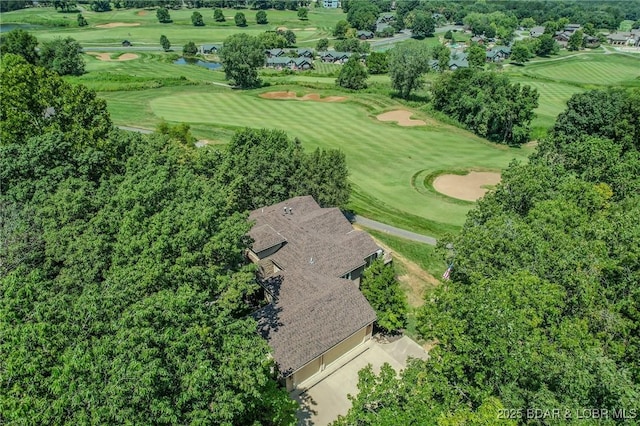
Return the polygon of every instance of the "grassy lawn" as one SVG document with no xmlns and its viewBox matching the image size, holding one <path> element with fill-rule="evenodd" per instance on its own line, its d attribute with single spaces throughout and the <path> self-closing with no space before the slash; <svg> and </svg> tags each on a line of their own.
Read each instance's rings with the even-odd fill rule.
<svg viewBox="0 0 640 426">
<path fill-rule="evenodd" d="M 213 10 L 209 8 L 174 10 L 169 11 L 174 23 L 166 24 L 158 23 L 155 10 L 133 9 L 116 10 L 98 13 L 86 10 L 82 12 L 89 23 L 89 27 L 79 28 L 76 23 L 76 13 L 65 14 L 57 12 L 52 8 L 31 8 L 2 14 L 2 23 L 27 23 L 45 26 L 29 30 L 39 39 L 43 41 L 59 37 L 72 37 L 80 41 L 84 47 L 118 45 L 124 39 L 130 40 L 134 46 L 158 46 L 160 35 L 165 34 L 176 49 L 190 41 L 197 43 L 208 43 L 221 42 L 230 35 L 243 32 L 255 35 L 268 30 L 274 30 L 279 27 L 286 27 L 294 31 L 299 42 L 311 41 L 328 36 L 337 21 L 345 17 L 340 9 L 310 8 L 308 15 L 309 19 L 305 21 L 298 20 L 296 11 L 285 11 L 267 10 L 268 24 L 258 26 L 255 22 L 256 10 L 244 9 L 239 10 L 231 9 L 224 10 L 227 21 L 223 23 L 216 23 L 213 19 Z M 194 27 L 191 22 L 191 14 L 197 10 L 202 14 L 206 25 L 202 27 Z M 239 11 L 246 15 L 248 26 L 241 28 L 234 25 L 233 16 Z M 135 26 L 108 28 L 100 28 L 96 26 L 111 23 L 140 24 Z M 68 22 L 68 27 L 52 27 L 63 22 Z"/>
<path fill-rule="evenodd" d="M 388 98 L 374 95 L 351 95 L 349 101 L 336 103 L 306 102 L 291 100 L 266 100 L 257 96 L 266 90 L 240 92 L 214 89 L 210 90 L 201 87 L 196 90 L 165 95 L 156 90 L 141 107 L 150 109 L 155 116 L 173 122 L 186 122 L 192 124 L 216 123 L 218 127 L 231 128 L 252 127 L 279 128 L 300 139 L 305 147 L 311 149 L 317 146 L 342 149 L 346 154 L 352 180 L 360 190 L 377 203 L 381 202 L 398 210 L 432 221 L 451 226 L 461 225 L 470 206 L 446 201 L 427 191 L 419 192 L 411 186 L 412 176 L 422 170 L 456 169 L 469 167 L 499 169 L 507 165 L 513 157 L 524 159 L 526 152 L 520 149 L 511 149 L 488 143 L 468 132 L 440 123 L 416 113 L 416 117 L 426 118 L 429 126 L 409 128 L 378 121 L 374 116 L 383 111 L 400 107 Z M 291 90 L 308 93 L 312 91 L 293 86 Z M 111 104 L 116 121 L 120 117 Z M 136 96 L 146 97 L 144 93 L 137 92 Z M 127 98 L 127 104 L 136 100 Z M 108 101 L 113 101 L 113 97 L 107 96 Z M 287 89 L 279 86 L 276 90 Z"/>
</svg>

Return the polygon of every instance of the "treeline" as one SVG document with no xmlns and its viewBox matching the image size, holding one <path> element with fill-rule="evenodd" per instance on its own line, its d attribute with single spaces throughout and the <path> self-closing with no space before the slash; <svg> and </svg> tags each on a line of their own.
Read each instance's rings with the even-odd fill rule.
<svg viewBox="0 0 640 426">
<path fill-rule="evenodd" d="M 337 151 L 304 152 L 298 142 L 277 131 L 244 130 L 237 133 L 227 150 L 194 149 L 186 127 L 164 128 L 161 133 L 147 136 L 114 130 L 104 101 L 82 86 L 69 85 L 53 72 L 29 64 L 20 56 L 4 54 L 0 69 L 0 272 L 0 360 L 0 419 L 2 423 L 59 424 L 294 424 L 296 405 L 276 382 L 268 345 L 258 334 L 245 300 L 257 288 L 253 268 L 244 261 L 249 224 L 245 210 L 311 192 L 324 206 L 344 203 L 349 195 L 343 154 Z"/>
<path fill-rule="evenodd" d="M 74 39 L 70 37 L 62 38 L 58 38 L 44 42 L 40 46 L 36 37 L 29 32 L 19 29 L 15 29 L 4 35 L 0 40 L 0 48 L 3 54 L 13 54 L 21 56 L 28 63 L 34 65 L 38 65 L 53 71 L 60 75 L 80 75 L 84 73 L 85 69 L 85 62 L 81 55 L 82 51 L 82 46 Z"/>
<path fill-rule="evenodd" d="M 530 86 L 517 83 L 510 83 L 508 77 L 501 74 L 468 68 L 461 68 L 452 73 L 442 73 L 432 85 L 433 105 L 435 109 L 443 112 L 456 120 L 473 132 L 492 141 L 510 144 L 520 144 L 528 142 L 530 131 L 529 125 L 534 116 L 534 110 L 538 105 L 538 92 Z"/>
<path fill-rule="evenodd" d="M 460 235 L 440 242 L 439 249 L 448 264 L 453 263 L 452 280 L 428 295 L 416 321 L 421 336 L 435 343 L 428 361 L 415 361 L 399 376 L 387 365 L 378 376 L 369 369 L 361 373 L 358 396 L 353 399 L 353 409 L 335 424 L 529 424 L 537 421 L 530 413 L 563 413 L 552 421 L 569 424 L 582 421 L 577 417 L 596 408 L 610 413 L 597 419 L 597 424 L 616 424 L 623 421 L 637 422 L 640 399 L 640 221 L 640 90 L 592 91 L 574 96 L 527 164 L 512 163 L 502 174 L 502 183 L 471 211 Z"/>
</svg>

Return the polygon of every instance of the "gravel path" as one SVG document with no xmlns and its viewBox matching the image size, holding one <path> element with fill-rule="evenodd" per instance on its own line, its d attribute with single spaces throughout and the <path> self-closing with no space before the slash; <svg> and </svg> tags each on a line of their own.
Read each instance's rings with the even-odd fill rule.
<svg viewBox="0 0 640 426">
<path fill-rule="evenodd" d="M 431 245 L 436 245 L 436 239 L 432 237 L 419 234 L 395 227 L 356 215 L 355 218 L 355 223 L 356 223 L 374 230 L 381 231 L 392 235 L 419 242 Z"/>
</svg>

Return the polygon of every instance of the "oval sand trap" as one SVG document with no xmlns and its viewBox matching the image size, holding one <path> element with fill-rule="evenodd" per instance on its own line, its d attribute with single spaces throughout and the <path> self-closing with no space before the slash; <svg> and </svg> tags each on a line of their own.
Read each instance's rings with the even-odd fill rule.
<svg viewBox="0 0 640 426">
<path fill-rule="evenodd" d="M 116 59 L 112 59 L 108 53 L 86 52 L 86 53 L 95 57 L 99 60 L 104 61 L 110 62 L 115 61 L 125 61 L 137 59 L 140 57 L 136 54 L 130 53 L 126 53 L 121 55 Z"/>
<path fill-rule="evenodd" d="M 495 185 L 500 182 L 501 176 L 499 173 L 491 172 L 472 172 L 466 175 L 460 175 L 448 174 L 437 176 L 433 182 L 433 186 L 436 191 L 451 197 L 468 201 L 475 201 L 484 196 L 489 189 L 482 187 L 488 185 Z"/>
<path fill-rule="evenodd" d="M 130 23 L 114 22 L 112 23 L 103 24 L 99 25 L 96 25 L 96 28 L 107 28 L 126 27 L 131 27 L 140 26 L 140 23 Z"/>
<path fill-rule="evenodd" d="M 284 99 L 305 101 L 326 102 L 338 102 L 343 101 L 347 99 L 346 97 L 338 96 L 330 96 L 321 98 L 319 94 L 315 93 L 307 94 L 301 97 L 297 97 L 295 92 L 290 91 L 286 92 L 282 91 L 280 92 L 269 92 L 261 94 L 259 96 L 266 99 Z"/>
<path fill-rule="evenodd" d="M 379 121 L 388 122 L 397 122 L 398 125 L 403 126 L 422 126 L 426 125 L 425 121 L 421 120 L 410 119 L 413 113 L 407 110 L 394 110 L 378 115 L 377 118 Z"/>
</svg>

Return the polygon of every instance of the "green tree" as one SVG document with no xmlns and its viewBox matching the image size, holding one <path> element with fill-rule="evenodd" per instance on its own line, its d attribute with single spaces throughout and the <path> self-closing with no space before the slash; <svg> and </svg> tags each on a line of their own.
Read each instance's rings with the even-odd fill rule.
<svg viewBox="0 0 640 426">
<path fill-rule="evenodd" d="M 256 23 L 259 24 L 263 25 L 268 23 L 267 15 L 265 11 L 263 10 L 259 10 L 256 14 Z"/>
<path fill-rule="evenodd" d="M 412 91 L 422 87 L 424 83 L 422 76 L 429 70 L 429 49 L 423 44 L 415 41 L 413 42 L 406 42 L 398 45 L 389 51 L 389 70 L 392 86 L 397 91 L 401 97 L 407 99 L 410 95 Z"/>
<path fill-rule="evenodd" d="M 2 43 L 0 46 L 3 55 L 6 54 L 14 54 L 22 56 L 29 64 L 35 65 L 38 63 L 39 57 L 38 53 L 36 49 L 38 44 L 37 38 L 28 32 L 20 29 L 16 29 L 7 33 L 2 39 Z"/>
<path fill-rule="evenodd" d="M 83 27 L 88 25 L 88 24 L 87 20 L 83 17 L 83 15 L 79 13 L 77 16 L 77 23 L 79 27 Z"/>
<path fill-rule="evenodd" d="M 168 39 L 165 35 L 161 35 L 160 39 L 160 43 L 164 51 L 166 52 L 170 51 L 171 45 L 170 41 Z"/>
<path fill-rule="evenodd" d="M 258 35 L 257 37 L 263 49 L 284 48 L 287 46 L 287 40 L 281 35 L 277 33 L 271 32 L 265 32 Z"/>
<path fill-rule="evenodd" d="M 388 55 L 386 51 L 378 52 L 373 51 L 368 55 L 366 59 L 366 63 L 367 69 L 370 74 L 386 74 L 389 70 Z"/>
<path fill-rule="evenodd" d="M 317 202 L 323 207 L 339 207 L 344 208 L 349 201 L 350 197 L 351 189 L 348 178 L 349 174 L 347 166 L 345 154 L 340 150 L 334 149 L 326 150 L 317 148 L 312 153 L 303 156 L 302 167 L 298 170 L 297 177 L 298 186 L 294 191 L 294 195 L 312 195 Z"/>
<path fill-rule="evenodd" d="M 237 12 L 234 17 L 234 21 L 236 26 L 243 27 L 247 25 L 247 22 L 244 13 L 240 12 Z"/>
<path fill-rule="evenodd" d="M 233 81 L 235 85 L 244 88 L 257 87 L 260 83 L 257 71 L 260 67 L 264 66 L 264 52 L 260 40 L 256 37 L 242 33 L 228 37 L 225 41 L 223 47 L 220 52 L 220 59 L 225 71 L 225 75 L 227 79 Z"/>
<path fill-rule="evenodd" d="M 333 33 L 334 37 L 338 38 L 339 39 L 344 39 L 349 28 L 349 23 L 345 20 L 341 20 L 336 23 Z"/>
<path fill-rule="evenodd" d="M 325 51 L 328 49 L 329 45 L 329 40 L 326 38 L 322 38 L 320 39 L 319 39 L 316 45 L 316 51 Z"/>
<path fill-rule="evenodd" d="M 443 45 L 439 44 L 434 46 L 432 52 L 433 59 L 438 62 L 438 68 L 439 72 L 443 72 L 449 69 L 449 65 L 451 54 L 450 49 Z"/>
<path fill-rule="evenodd" d="M 80 75 L 84 73 L 85 65 L 82 55 L 82 46 L 73 38 L 68 37 L 64 39 L 59 38 L 43 43 L 40 52 L 40 64 L 46 68 L 50 69 L 56 72 L 60 75 Z"/>
<path fill-rule="evenodd" d="M 378 326 L 388 331 L 393 331 L 398 330 L 406 326 L 406 317 L 408 309 L 406 298 L 398 283 L 393 266 L 386 266 L 381 259 L 378 259 L 368 268 L 364 271 L 361 282 L 361 290 L 377 314 L 377 322 Z"/>
<path fill-rule="evenodd" d="M 454 42 L 455 42 L 453 34 L 451 30 L 447 30 L 444 35 L 444 39 L 447 40 L 448 40 L 453 43 Z"/>
<path fill-rule="evenodd" d="M 415 13 L 413 21 L 411 28 L 413 37 L 420 39 L 427 37 L 433 37 L 435 30 L 435 23 L 431 15 L 421 11 L 416 13 Z"/>
<path fill-rule="evenodd" d="M 347 21 L 350 26 L 358 30 L 375 30 L 376 23 L 379 13 L 379 9 L 375 4 L 368 2 L 360 2 L 360 1 L 352 4 L 349 8 L 347 14 Z"/>
<path fill-rule="evenodd" d="M 296 42 L 296 36 L 295 34 L 292 30 L 288 29 L 283 31 L 278 31 L 278 34 L 284 37 L 287 42 L 287 47 L 290 47 L 295 46 Z"/>
<path fill-rule="evenodd" d="M 553 38 L 551 34 L 547 34 L 545 33 L 538 38 L 539 41 L 538 48 L 536 51 L 536 55 L 541 56 L 548 56 L 557 53 L 559 49 L 559 45 Z"/>
<path fill-rule="evenodd" d="M 307 20 L 308 18 L 308 9 L 303 7 L 302 7 L 298 9 L 297 14 L 298 18 L 301 20 Z"/>
<path fill-rule="evenodd" d="M 528 61 L 532 54 L 525 44 L 521 43 L 515 42 L 512 48 L 510 57 L 511 61 L 518 64 L 522 64 L 527 61 Z"/>
<path fill-rule="evenodd" d="M 483 69 L 485 65 L 486 61 L 486 52 L 485 48 L 477 44 L 473 44 L 466 51 L 467 55 L 467 59 L 470 68 L 479 69 Z"/>
<path fill-rule="evenodd" d="M 531 17 L 526 17 L 521 20 L 520 24 L 523 28 L 528 29 L 529 29 L 536 25 L 536 21 Z"/>
<path fill-rule="evenodd" d="M 457 70 L 453 73 L 447 73 L 440 75 L 436 81 L 432 83 L 433 105 L 435 109 L 443 112 L 461 123 L 469 129 L 479 135 L 497 142 L 512 144 L 520 144 L 528 141 L 529 131 L 529 125 L 534 116 L 533 110 L 538 106 L 538 92 L 529 86 L 511 83 L 505 75 L 466 68 Z"/>
<path fill-rule="evenodd" d="M 202 14 L 196 11 L 195 10 L 192 14 L 191 19 L 193 25 L 196 26 L 203 26 L 205 25 Z"/>
<path fill-rule="evenodd" d="M 584 46 L 584 35 L 582 30 L 577 30 L 570 36 L 567 45 L 567 49 L 571 51 L 576 51 L 582 49 Z"/>
<path fill-rule="evenodd" d="M 166 8 L 162 7 L 157 10 L 156 15 L 159 23 L 171 23 L 172 21 L 169 12 Z"/>
<path fill-rule="evenodd" d="M 350 37 L 342 40 L 338 40 L 335 44 L 334 47 L 336 51 L 347 52 L 352 52 L 365 53 L 369 52 L 370 48 L 370 44 L 353 37 Z"/>
<path fill-rule="evenodd" d="M 82 146 L 99 143 L 106 138 L 111 128 L 111 121 L 107 112 L 105 101 L 97 98 L 95 93 L 82 86 L 74 86 L 65 82 L 56 74 L 43 68 L 31 65 L 17 55 L 5 54 L 0 69 L 3 84 L 0 87 L 0 101 L 2 105 L 0 112 L 0 144 L 18 144 L 26 141 L 30 138 L 50 132 L 57 131 L 73 136 L 74 143 Z"/>
<path fill-rule="evenodd" d="M 110 11 L 111 9 L 111 5 L 109 0 L 93 0 L 90 7 L 92 11 L 97 12 L 103 12 Z"/>
<path fill-rule="evenodd" d="M 191 41 L 189 42 L 183 46 L 183 56 L 186 57 L 193 57 L 197 55 L 198 51 L 198 49 L 194 42 Z"/>
<path fill-rule="evenodd" d="M 366 68 L 360 61 L 358 55 L 352 55 L 346 63 L 341 68 L 335 83 L 341 87 L 354 90 L 366 88 L 366 81 L 368 77 L 368 73 Z"/>
<path fill-rule="evenodd" d="M 223 12 L 222 9 L 218 8 L 214 10 L 214 20 L 217 22 L 223 22 L 225 21 L 225 17 Z"/>
</svg>

